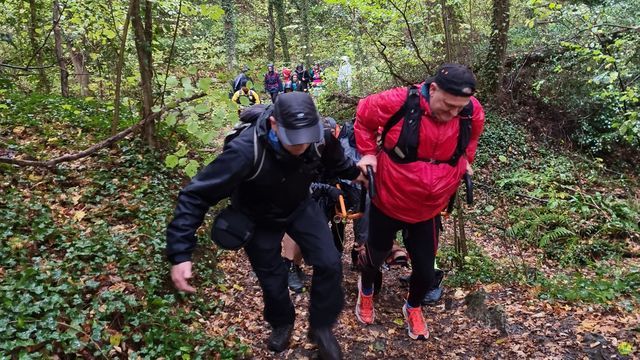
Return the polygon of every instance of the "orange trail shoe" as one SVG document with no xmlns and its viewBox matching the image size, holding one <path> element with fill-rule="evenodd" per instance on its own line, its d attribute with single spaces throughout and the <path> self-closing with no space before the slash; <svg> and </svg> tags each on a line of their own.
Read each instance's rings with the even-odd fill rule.
<svg viewBox="0 0 640 360">
<path fill-rule="evenodd" d="M 408 333 L 409 337 L 415 340 L 426 340 L 429 336 L 429 331 L 426 324 L 422 311 L 421 307 L 411 308 L 405 303 L 402 309 L 407 325 Z"/>
<path fill-rule="evenodd" d="M 356 316 L 359 321 L 364 324 L 373 324 L 375 317 L 375 312 L 373 302 L 373 294 L 368 295 L 364 295 L 361 289 L 361 281 L 359 278 L 358 285 L 358 294 L 356 306 L 355 311 Z"/>
</svg>

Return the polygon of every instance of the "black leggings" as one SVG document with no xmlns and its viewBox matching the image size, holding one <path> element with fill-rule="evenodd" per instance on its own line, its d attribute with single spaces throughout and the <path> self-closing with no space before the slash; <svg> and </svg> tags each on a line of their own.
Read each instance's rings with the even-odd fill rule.
<svg viewBox="0 0 640 360">
<path fill-rule="evenodd" d="M 278 95 L 278 91 L 276 90 L 271 90 L 269 91 L 272 103 L 275 103 L 276 98 Z"/>
<path fill-rule="evenodd" d="M 416 307 L 420 305 L 426 293 L 432 285 L 434 277 L 434 265 L 439 233 L 438 217 L 412 224 L 395 219 L 383 213 L 375 205 L 371 203 L 369 222 L 369 237 L 367 241 L 367 251 L 370 264 L 362 270 L 362 287 L 372 289 L 377 269 L 382 265 L 392 247 L 398 231 L 406 229 L 407 235 L 404 241 L 411 260 L 412 269 L 408 300 L 409 306 Z"/>
</svg>

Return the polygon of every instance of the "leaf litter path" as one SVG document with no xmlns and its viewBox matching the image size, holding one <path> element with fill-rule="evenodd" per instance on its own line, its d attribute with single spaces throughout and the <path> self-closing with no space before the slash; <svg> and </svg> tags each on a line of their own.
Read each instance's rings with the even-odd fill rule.
<svg viewBox="0 0 640 360">
<path fill-rule="evenodd" d="M 356 319 L 354 313 L 358 274 L 350 269 L 350 258 L 346 252 L 343 256 L 345 307 L 334 330 L 346 359 L 506 359 L 523 358 L 546 359 L 619 359 L 639 357 L 640 335 L 637 330 L 640 323 L 640 314 L 626 312 L 613 308 L 608 310 L 596 305 L 572 304 L 539 300 L 533 288 L 487 284 L 465 289 L 447 289 L 439 305 L 425 308 L 424 312 L 431 331 L 431 337 L 426 341 L 414 341 L 407 336 L 401 309 L 407 289 L 398 280 L 398 276 L 408 273 L 407 269 L 391 269 L 384 272 L 383 290 L 376 298 L 376 319 L 374 325 L 362 326 Z M 291 294 L 297 315 L 292 342 L 288 350 L 278 354 L 269 351 L 265 345 L 271 330 L 262 317 L 263 302 L 257 280 L 244 253 L 240 252 L 225 252 L 220 256 L 218 266 L 224 272 L 222 283 L 207 291 L 213 298 L 222 300 L 225 304 L 205 320 L 207 331 L 212 335 L 238 339 L 251 347 L 251 357 L 258 359 L 317 359 L 316 347 L 307 341 L 309 292 Z M 466 316 L 465 295 L 481 287 L 486 293 L 487 305 L 501 305 L 506 313 L 508 335 L 504 336 L 498 331 Z M 617 346 L 622 340 L 633 345 L 635 351 L 628 357 L 618 355 Z M 305 266 L 307 288 L 310 281 L 311 267 Z"/>
</svg>

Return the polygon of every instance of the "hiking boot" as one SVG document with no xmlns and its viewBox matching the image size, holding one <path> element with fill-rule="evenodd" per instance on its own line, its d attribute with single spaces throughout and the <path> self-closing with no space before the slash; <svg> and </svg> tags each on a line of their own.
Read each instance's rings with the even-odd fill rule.
<svg viewBox="0 0 640 360">
<path fill-rule="evenodd" d="M 339 345 L 330 327 L 325 327 L 321 328 L 311 328 L 309 332 L 309 338 L 313 343 L 317 344 L 319 352 L 319 358 L 323 360 L 337 360 L 342 359 L 342 353 Z"/>
<path fill-rule="evenodd" d="M 424 305 L 433 306 L 437 304 L 441 298 L 443 293 L 443 288 L 441 287 L 436 287 L 436 288 L 429 290 L 425 295 L 425 296 L 422 301 L 422 305 Z"/>
<path fill-rule="evenodd" d="M 375 313 L 373 301 L 373 294 L 369 295 L 363 295 L 361 288 L 361 278 L 358 281 L 358 294 L 356 306 L 355 311 L 356 316 L 359 321 L 364 324 L 372 324 L 375 318 Z"/>
<path fill-rule="evenodd" d="M 277 352 L 281 352 L 287 349 L 292 335 L 293 328 L 293 324 L 287 324 L 273 328 L 270 336 L 268 340 L 268 349 Z"/>
<path fill-rule="evenodd" d="M 307 276 L 300 265 L 295 265 L 296 271 L 301 282 L 304 283 L 308 281 Z"/>
<path fill-rule="evenodd" d="M 426 324 L 422 311 L 421 307 L 411 308 L 408 307 L 407 303 L 405 303 L 402 309 L 407 325 L 408 333 L 409 337 L 415 340 L 426 340 L 429 336 L 429 331 Z"/>
<path fill-rule="evenodd" d="M 428 290 L 424 297 L 422 301 L 422 305 L 427 305 L 432 306 L 436 304 L 441 298 L 443 294 L 443 287 L 441 286 L 444 276 L 444 272 L 439 269 L 435 269 L 434 276 L 434 283 L 432 287 Z"/>
<path fill-rule="evenodd" d="M 290 290 L 296 293 L 301 293 L 304 289 L 304 285 L 300 275 L 302 271 L 299 266 L 293 264 L 289 267 L 288 274 L 288 286 Z"/>
</svg>

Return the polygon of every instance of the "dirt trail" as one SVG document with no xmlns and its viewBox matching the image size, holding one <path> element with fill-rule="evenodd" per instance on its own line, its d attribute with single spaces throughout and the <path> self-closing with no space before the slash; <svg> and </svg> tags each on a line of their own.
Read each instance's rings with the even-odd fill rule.
<svg viewBox="0 0 640 360">
<path fill-rule="evenodd" d="M 402 302 L 407 290 L 396 278 L 407 273 L 406 269 L 392 269 L 384 272 L 383 289 L 376 299 L 376 323 L 366 327 L 357 322 L 354 313 L 357 273 L 351 270 L 349 255 L 344 253 L 343 258 L 346 303 L 335 330 L 346 359 L 505 359 L 524 358 L 547 359 L 625 359 L 617 353 L 616 347 L 620 341 L 631 342 L 637 352 L 640 336 L 634 329 L 640 324 L 640 315 L 614 310 L 605 310 L 597 306 L 554 303 L 538 300 L 533 288 L 508 287 L 498 284 L 488 284 L 481 286 L 487 293 L 487 305 L 501 305 L 506 315 L 508 335 L 504 336 L 498 331 L 468 317 L 465 312 L 464 296 L 477 289 L 447 289 L 442 301 L 437 306 L 426 307 L 424 312 L 431 331 L 431 337 L 426 341 L 413 341 L 407 335 L 401 311 Z M 222 299 L 226 305 L 217 312 L 205 318 L 208 332 L 214 335 L 234 333 L 238 339 L 251 346 L 253 356 L 257 359 L 317 359 L 315 346 L 306 340 L 309 292 L 292 295 L 297 315 L 292 343 L 287 351 L 277 355 L 265 348 L 270 329 L 262 319 L 262 297 L 257 281 L 244 252 L 225 252 L 219 259 L 219 266 L 225 273 L 222 285 L 208 290 L 214 298 Z M 304 267 L 305 274 L 311 275 L 311 267 Z"/>
</svg>

